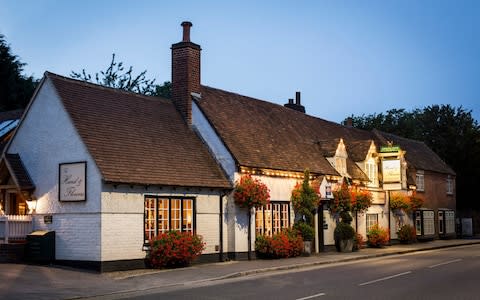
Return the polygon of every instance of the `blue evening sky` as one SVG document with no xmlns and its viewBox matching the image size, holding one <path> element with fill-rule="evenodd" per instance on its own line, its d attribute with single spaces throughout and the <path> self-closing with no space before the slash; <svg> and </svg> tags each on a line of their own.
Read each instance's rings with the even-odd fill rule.
<svg viewBox="0 0 480 300">
<path fill-rule="evenodd" d="M 480 1 L 278 1 L 126 1 L 0 0 L 0 33 L 4 34 L 14 53 L 26 64 L 25 73 L 38 78 L 47 70 L 67 77 L 72 70 L 79 71 L 83 68 L 91 74 L 107 68 L 113 53 L 128 66 L 132 65 L 137 73 L 146 69 L 148 77 L 155 78 L 158 84 L 171 79 L 171 44 L 180 41 L 182 35 L 180 23 L 186 19 L 192 22 L 192 41 L 202 45 L 202 84 L 281 104 L 294 97 L 296 91 L 302 91 L 302 102 L 309 114 L 337 122 L 352 114 L 357 115 L 383 112 L 392 108 L 414 109 L 434 104 L 450 104 L 472 110 L 476 120 L 480 120 Z"/>
</svg>

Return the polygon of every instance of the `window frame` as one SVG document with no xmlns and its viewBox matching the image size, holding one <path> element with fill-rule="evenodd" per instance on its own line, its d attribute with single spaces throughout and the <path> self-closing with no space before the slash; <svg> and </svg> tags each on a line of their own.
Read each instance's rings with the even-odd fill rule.
<svg viewBox="0 0 480 300">
<path fill-rule="evenodd" d="M 377 187 L 378 185 L 378 168 L 377 164 L 374 159 L 370 159 L 365 162 L 365 172 L 370 180 L 369 185 Z"/>
<path fill-rule="evenodd" d="M 281 231 L 282 229 L 291 227 L 291 209 L 290 202 L 284 201 L 270 201 L 270 203 L 265 206 L 255 209 L 255 235 L 264 235 L 271 236 L 276 233 Z M 260 218 L 257 215 L 257 213 L 262 212 L 261 217 L 261 221 L 262 225 L 261 230 L 258 230 L 259 226 L 258 226 L 257 222 Z M 287 225 L 284 227 L 285 219 L 284 210 L 282 210 L 282 205 L 287 207 L 286 215 L 287 217 L 286 221 Z M 269 232 L 266 232 L 267 221 L 270 225 Z M 270 215 L 270 220 L 267 220 L 266 215 L 268 211 Z M 275 206 L 279 207 L 278 211 L 273 210 Z M 275 218 L 276 215 L 279 219 L 277 221 Z M 270 209 L 266 210 L 269 205 Z M 276 226 L 277 223 L 280 226 Z"/>
<path fill-rule="evenodd" d="M 416 186 L 416 190 L 422 192 L 426 191 L 425 190 L 425 179 L 424 172 L 421 170 L 420 170 L 416 172 L 416 182 L 415 180 Z"/>
<path fill-rule="evenodd" d="M 147 230 L 146 226 L 147 222 L 147 212 L 146 208 L 147 199 L 153 200 L 154 202 L 153 208 L 154 212 L 154 221 L 153 219 L 154 225 L 152 238 L 157 236 L 161 233 L 167 232 L 171 230 L 174 230 L 182 232 L 192 232 L 192 234 L 196 234 L 196 197 L 161 196 L 157 195 L 144 195 L 144 206 L 143 229 L 144 243 L 148 243 L 149 239 L 147 237 Z M 159 228 L 159 202 L 168 200 L 167 215 L 168 213 L 167 223 L 168 223 L 166 227 Z M 172 203 L 175 201 L 180 201 L 179 214 L 178 218 L 172 219 Z M 189 230 L 187 219 L 188 214 L 184 215 L 186 211 L 185 205 L 186 201 L 191 201 L 191 206 L 189 210 L 191 210 L 191 230 Z M 181 230 L 172 229 L 173 225 L 173 221 L 179 221 L 179 229 Z M 162 210 L 164 210 L 166 206 L 162 206 Z M 148 207 L 151 209 L 151 206 Z M 186 222 L 184 225 L 184 221 Z"/>
<path fill-rule="evenodd" d="M 449 176 L 448 174 L 446 181 L 446 191 L 447 195 L 453 195 L 453 189 L 454 191 L 453 184 L 453 179 L 450 174 Z"/>
<path fill-rule="evenodd" d="M 377 224 L 378 226 L 379 222 L 379 214 L 377 213 L 367 213 L 365 218 L 366 232 L 367 233 L 373 225 Z M 374 215 L 376 220 L 374 224 L 370 224 L 370 227 L 369 224 L 369 217 L 373 217 Z"/>
</svg>

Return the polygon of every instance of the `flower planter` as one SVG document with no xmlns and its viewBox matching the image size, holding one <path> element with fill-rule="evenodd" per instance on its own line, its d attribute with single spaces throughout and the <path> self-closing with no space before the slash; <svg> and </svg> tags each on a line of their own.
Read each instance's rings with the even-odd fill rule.
<svg viewBox="0 0 480 300">
<path fill-rule="evenodd" d="M 339 240 L 338 243 L 338 251 L 341 252 L 352 252 L 354 243 L 354 241 L 353 239 L 349 239 L 347 240 Z"/>
<path fill-rule="evenodd" d="M 312 252 L 312 241 L 304 241 L 303 257 L 304 256 L 310 256 Z"/>
</svg>

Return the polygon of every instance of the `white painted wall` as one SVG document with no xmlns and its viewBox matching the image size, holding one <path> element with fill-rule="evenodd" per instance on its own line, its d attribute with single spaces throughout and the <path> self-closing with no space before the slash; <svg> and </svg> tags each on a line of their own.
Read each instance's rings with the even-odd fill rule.
<svg viewBox="0 0 480 300">
<path fill-rule="evenodd" d="M 213 128 L 210 124 L 205 116 L 194 101 L 192 101 L 192 127 L 196 130 L 207 145 L 210 151 L 213 155 L 216 160 L 221 166 L 225 172 L 230 181 L 233 182 L 236 169 L 235 160 Z"/>
<path fill-rule="evenodd" d="M 100 202 L 101 180 L 100 173 L 86 147 L 81 140 L 50 81 L 45 80 L 11 142 L 7 152 L 19 154 L 36 187 L 35 192 L 37 203 L 34 230 L 56 230 L 56 258 L 63 260 L 87 260 L 96 261 L 100 260 Z M 59 163 L 87 161 L 87 201 L 75 202 L 59 202 L 58 197 Z M 43 224 L 43 218 L 45 214 L 53 215 L 53 224 Z"/>
<path fill-rule="evenodd" d="M 226 234 L 227 232 L 224 248 L 226 252 L 244 252 L 248 251 L 248 212 L 246 208 L 242 208 L 234 203 L 233 194 L 231 194 L 225 204 L 224 213 L 224 226 L 227 227 Z M 253 175 L 252 177 L 261 180 L 270 190 L 271 201 L 283 201 L 290 202 L 291 192 L 297 182 L 301 181 L 300 179 L 273 177 L 261 175 Z M 252 251 L 254 250 L 255 234 L 255 219 L 254 212 L 251 213 L 251 230 L 252 236 L 251 247 Z M 292 206 L 290 212 L 290 216 L 291 224 L 293 224 L 294 218 L 294 211 Z M 241 173 L 235 172 L 234 179 L 239 180 L 242 175 Z"/>
<path fill-rule="evenodd" d="M 196 208 L 196 232 L 203 237 L 206 247 L 203 254 L 209 254 L 220 253 L 214 249 L 220 242 L 219 226 L 220 200 L 219 191 L 211 191 L 208 189 L 163 189 L 152 187 L 145 189 L 145 187 L 137 186 L 132 187 L 125 185 L 113 186 L 106 183 L 103 188 L 102 197 L 102 211 L 101 218 L 102 222 L 101 237 L 102 242 L 101 253 L 102 261 L 106 261 L 130 259 L 144 259 L 145 253 L 142 249 L 144 238 L 144 199 L 146 195 L 154 196 L 177 197 L 194 197 Z"/>
</svg>

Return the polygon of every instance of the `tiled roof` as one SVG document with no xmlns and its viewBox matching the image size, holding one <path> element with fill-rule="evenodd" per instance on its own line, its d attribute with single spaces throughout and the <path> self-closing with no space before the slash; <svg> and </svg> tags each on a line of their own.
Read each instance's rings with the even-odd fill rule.
<svg viewBox="0 0 480 300">
<path fill-rule="evenodd" d="M 155 97 L 149 97 L 67 78 L 47 72 L 45 76 L 51 80 L 75 127 L 96 163 L 105 181 L 115 183 L 143 184 L 194 187 L 210 187 L 229 188 L 231 185 L 202 142 L 183 120 L 171 101 Z"/>
<path fill-rule="evenodd" d="M 334 156 L 340 138 L 347 142 L 348 152 L 365 152 L 364 158 L 368 150 L 356 149 L 356 143 L 349 144 L 349 141 L 355 141 L 360 138 L 371 140 L 373 136 L 369 132 L 351 128 L 304 114 L 300 112 L 272 103 L 209 87 L 203 86 L 201 98 L 197 102 L 239 164 L 244 166 L 269 168 L 293 171 L 302 171 L 308 167 L 312 173 L 331 175 L 339 175 L 325 158 Z M 365 175 L 354 163 L 351 167 L 353 175 L 363 177 Z"/>
<path fill-rule="evenodd" d="M 23 190 L 27 190 L 34 189 L 34 185 L 31 179 L 20 158 L 19 154 L 5 154 L 5 158 L 10 174 L 14 179 L 19 188 Z"/>
<path fill-rule="evenodd" d="M 455 172 L 434 152 L 424 143 L 420 141 L 405 138 L 392 134 L 374 130 L 379 139 L 384 141 L 383 145 L 387 141 L 393 141 L 394 145 L 399 145 L 401 149 L 406 151 L 405 157 L 408 163 L 416 169 L 419 170 L 424 170 L 447 174 L 455 175 Z"/>
</svg>

